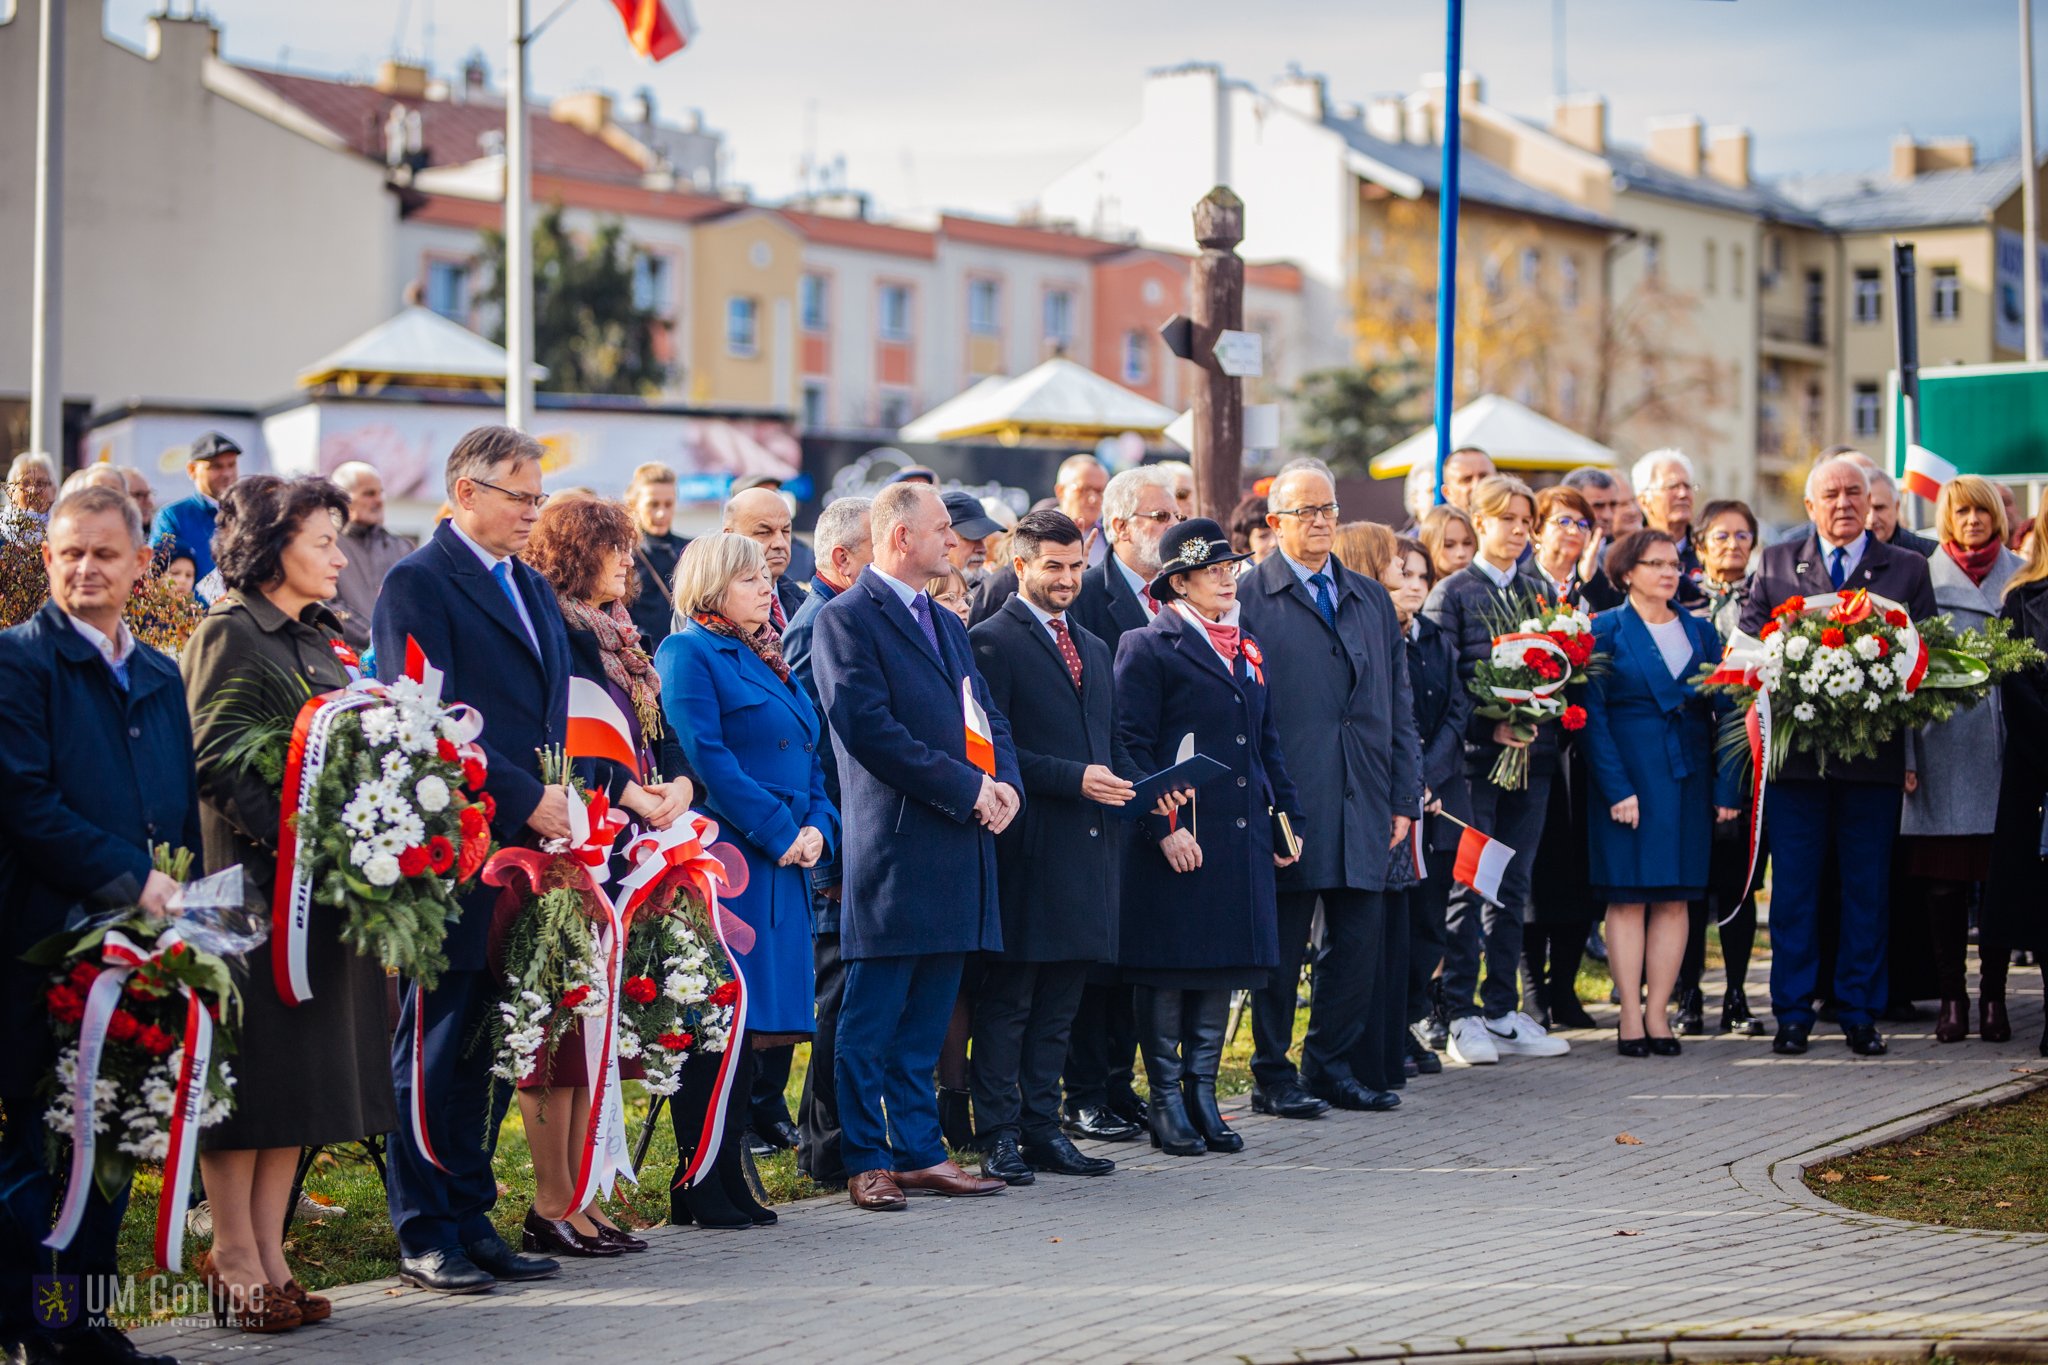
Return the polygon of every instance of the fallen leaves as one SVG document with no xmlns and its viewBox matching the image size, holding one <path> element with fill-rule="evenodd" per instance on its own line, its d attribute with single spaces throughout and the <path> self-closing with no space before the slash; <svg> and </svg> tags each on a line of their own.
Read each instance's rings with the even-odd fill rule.
<svg viewBox="0 0 2048 1365">
<path fill-rule="evenodd" d="M 1061 1238 L 1057 1237 L 1053 1237 L 1048 1240 L 1053 1243 L 1057 1243 L 1061 1241 Z"/>
<path fill-rule="evenodd" d="M 1873 1182 L 1881 1182 L 1888 1181 L 1891 1177 L 1888 1175 L 1870 1175 L 1865 1178 Z"/>
<path fill-rule="evenodd" d="M 1996 1201 L 1995 1207 L 2000 1208 L 2009 1208 L 2013 1207 L 2012 1201 Z"/>
<path fill-rule="evenodd" d="M 1842 1172 L 1830 1169 L 1821 1173 L 1821 1178 L 1825 1183 L 1834 1184 L 1842 1182 L 1845 1178 Z"/>
<path fill-rule="evenodd" d="M 496 1184 L 497 1194 L 501 1197 L 508 1195 L 511 1191 L 511 1187 L 505 1181 L 498 1181 Z"/>
<path fill-rule="evenodd" d="M 1640 1230 L 1628 1229 L 1616 1229 L 1613 1235 L 1617 1236 L 1628 1237 L 1641 1236 Z"/>
<path fill-rule="evenodd" d="M 1619 1145 L 1643 1145 L 1642 1140 L 1624 1131 L 1616 1137 L 1615 1142 Z"/>
<path fill-rule="evenodd" d="M 400 1296 L 403 1293 L 403 1289 L 394 1288 L 383 1291 L 385 1296 L 392 1297 Z"/>
</svg>

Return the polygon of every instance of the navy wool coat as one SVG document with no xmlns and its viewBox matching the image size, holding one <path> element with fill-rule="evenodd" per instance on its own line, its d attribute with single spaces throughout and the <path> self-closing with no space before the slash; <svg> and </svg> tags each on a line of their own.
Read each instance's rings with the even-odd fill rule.
<svg viewBox="0 0 2048 1365">
<path fill-rule="evenodd" d="M 1335 627 L 1323 620 L 1310 592 L 1278 551 L 1240 579 L 1241 625 L 1264 650 L 1277 728 L 1306 811 L 1301 860 L 1277 873 L 1278 886 L 1292 890 L 1348 889 L 1385 890 L 1392 815 L 1420 815 L 1419 754 L 1406 656 L 1394 608 L 1384 586 L 1344 566 L 1332 555 L 1323 570 L 1331 579 Z"/>
<path fill-rule="evenodd" d="M 806 599 L 789 619 L 781 641 L 783 659 L 818 711 L 822 739 L 818 747 L 823 769 L 826 797 L 837 811 L 840 801 L 836 750 L 832 744 L 818 693 L 811 659 L 812 625 L 823 606 L 837 596 L 839 591 L 823 578 L 813 576 Z M 839 902 L 819 894 L 812 901 L 813 933 L 836 935 L 839 931 Z M 818 891 L 838 886 L 841 880 L 840 851 L 835 847 L 809 872 L 811 886 Z"/>
<path fill-rule="evenodd" d="M 0 640 L 0 823 L 0 1094 L 12 1102 L 34 1089 L 51 1059 L 41 991 L 45 972 L 19 962 L 19 954 L 63 927 L 74 906 L 91 912 L 135 903 L 151 869 L 151 842 L 201 852 L 196 770 L 183 682 L 174 662 L 139 641 L 128 661 L 129 687 L 124 692 L 101 656 L 52 601 Z"/>
<path fill-rule="evenodd" d="M 1183 736 L 1193 733 L 1196 751 L 1228 766 L 1228 772 L 1205 784 L 1177 816 L 1194 829 L 1204 860 L 1194 872 L 1175 873 L 1158 846 L 1169 831 L 1168 821 L 1151 813 L 1139 818 L 1129 840 L 1122 890 L 1118 963 L 1136 968 L 1185 969 L 1272 966 L 1279 961 L 1270 809 L 1286 811 L 1300 830 L 1303 809 L 1283 760 L 1267 687 L 1257 679 L 1242 652 L 1229 670 L 1203 633 L 1170 607 L 1143 629 L 1127 632 L 1120 643 L 1116 668 L 1119 727 L 1131 761 L 1143 776 L 1172 766 Z M 1271 681 L 1271 660 L 1263 666 Z"/>
<path fill-rule="evenodd" d="M 940 648 L 937 653 L 891 585 L 871 569 L 820 610 L 812 623 L 811 666 L 835 745 L 841 793 L 843 886 L 840 910 L 841 954 L 850 959 L 1002 949 L 995 839 L 973 813 L 984 774 L 968 760 L 961 698 L 964 679 L 989 715 L 996 757 L 996 780 L 1024 792 L 1008 724 L 976 669 L 966 628 L 953 613 L 935 607 L 931 613 Z"/>
<path fill-rule="evenodd" d="M 1501 589 L 1474 563 L 1442 579 L 1432 590 L 1421 611 L 1449 637 L 1457 651 L 1460 686 L 1464 686 L 1475 674 L 1477 662 L 1490 657 L 1494 634 L 1503 621 L 1509 630 L 1525 617 L 1524 604 L 1531 595 L 1548 597 L 1553 587 L 1531 560 L 1518 565 L 1509 590 Z M 1482 781 L 1502 749 L 1491 737 L 1497 721 L 1475 713 L 1481 702 L 1475 697 L 1472 710 L 1467 713 L 1466 769 L 1469 776 Z M 1553 773 L 1558 765 L 1560 741 L 1556 723 L 1539 724 L 1529 750 L 1531 774 Z"/>
<path fill-rule="evenodd" d="M 531 843 L 525 823 L 543 795 L 537 752 L 566 740 L 570 647 L 553 589 L 538 572 L 515 558 L 511 562 L 512 577 L 532 620 L 540 648 L 535 649 L 509 599 L 468 546 L 444 522 L 425 546 L 395 566 L 384 583 L 372 621 L 379 677 L 387 682 L 404 674 L 407 636 L 417 641 L 429 663 L 444 672 L 443 700 L 475 706 L 485 722 L 479 742 L 489 763 L 486 787 L 496 806 L 494 837 L 504 844 Z M 465 897 L 463 914 L 450 926 L 445 946 L 452 970 L 483 970 L 492 906 L 499 892 L 481 883 Z"/>
<path fill-rule="evenodd" d="M 1476 701 L 1459 675 L 1456 645 L 1432 619 L 1418 613 L 1413 622 L 1413 635 L 1405 640 L 1416 730 L 1420 740 L 1422 782 L 1428 795 L 1442 800 L 1442 811 L 1455 819 L 1427 816 L 1426 848 L 1444 851 L 1457 849 L 1463 830 L 1454 820 L 1472 820 L 1470 790 L 1463 763 L 1464 734 Z"/>
</svg>

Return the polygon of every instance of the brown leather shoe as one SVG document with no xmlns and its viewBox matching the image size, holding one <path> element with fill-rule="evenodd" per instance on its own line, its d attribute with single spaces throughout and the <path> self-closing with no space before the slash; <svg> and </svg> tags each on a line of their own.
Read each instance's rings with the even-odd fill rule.
<svg viewBox="0 0 2048 1365">
<path fill-rule="evenodd" d="M 1947 1043 L 1959 1041 L 1967 1037 L 1969 1030 L 1969 1002 L 1967 998 L 1957 999 L 1944 998 L 1941 1003 L 1939 1017 L 1934 1035 L 1938 1042 Z"/>
<path fill-rule="evenodd" d="M 950 1159 L 931 1167 L 915 1171 L 893 1173 L 893 1180 L 905 1195 L 935 1195 L 951 1197 L 985 1196 L 1003 1193 L 1008 1187 L 1005 1181 L 969 1175 Z"/>
<path fill-rule="evenodd" d="M 858 1173 L 849 1179 L 847 1187 L 851 1202 L 858 1208 L 868 1211 L 902 1211 L 906 1206 L 904 1195 L 896 1180 L 888 1171 L 878 1169 Z"/>
<path fill-rule="evenodd" d="M 1985 1042 L 2005 1042 L 2012 1038 L 2012 1028 L 2007 1014 L 2005 999 L 1986 999 L 1979 1001 L 1980 1017 L 1979 1035 Z"/>
<path fill-rule="evenodd" d="M 303 1325 L 324 1320 L 331 1315 L 332 1309 L 331 1301 L 325 1297 L 309 1293 L 292 1277 L 279 1290 L 280 1294 L 299 1308 Z"/>
</svg>

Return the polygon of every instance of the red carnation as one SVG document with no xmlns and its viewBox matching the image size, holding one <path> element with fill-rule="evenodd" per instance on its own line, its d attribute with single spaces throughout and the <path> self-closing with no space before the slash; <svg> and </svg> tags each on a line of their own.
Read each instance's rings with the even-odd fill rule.
<svg viewBox="0 0 2048 1365">
<path fill-rule="evenodd" d="M 1897 629 L 1904 629 L 1910 624 L 1908 616 L 1904 611 L 1894 608 L 1886 611 L 1884 617 L 1886 623 Z"/>
<path fill-rule="evenodd" d="M 126 1011 L 117 1009 L 111 1015 L 108 1025 L 108 1038 L 121 1043 L 135 1038 L 145 1030 L 138 1020 Z"/>
<path fill-rule="evenodd" d="M 1772 618 L 1790 615 L 1797 615 L 1804 612 L 1806 605 L 1806 601 L 1803 596 L 1796 595 L 1787 599 L 1772 611 Z"/>
<path fill-rule="evenodd" d="M 154 1025 L 148 1025 L 143 1028 L 136 1040 L 141 1047 L 155 1056 L 165 1056 L 178 1045 L 175 1037 Z"/>
<path fill-rule="evenodd" d="M 399 869 L 402 876 L 409 878 L 417 877 L 427 873 L 431 866 L 431 857 L 427 848 L 423 846 L 413 846 L 402 851 L 398 858 Z"/>
<path fill-rule="evenodd" d="M 738 982 L 729 980 L 710 993 L 708 1003 L 712 1006 L 721 1008 L 732 1005 L 737 1001 L 739 994 Z"/>
<path fill-rule="evenodd" d="M 1780 623 L 1776 620 L 1771 620 L 1764 625 L 1759 633 L 1759 638 L 1767 638 L 1779 631 Z"/>
<path fill-rule="evenodd" d="M 465 840 L 485 837 L 488 832 L 488 820 L 484 809 L 475 803 L 462 808 L 458 817 L 460 830 Z"/>
<path fill-rule="evenodd" d="M 1585 726 L 1587 719 L 1587 714 L 1582 706 L 1572 705 L 1566 708 L 1560 718 L 1560 722 L 1564 729 L 1571 731 L 1581 730 Z"/>
<path fill-rule="evenodd" d="M 162 998 L 166 993 L 166 987 L 142 975 L 138 974 L 130 978 L 123 991 L 129 998 L 137 1000 L 154 1000 Z"/>
<path fill-rule="evenodd" d="M 69 980 L 81 991 L 88 990 L 99 975 L 99 968 L 91 962 L 82 960 L 75 964 L 69 975 Z"/>
<path fill-rule="evenodd" d="M 641 1004 L 651 1003 L 659 994 L 658 986 L 652 979 L 644 976 L 636 976 L 628 979 L 624 986 L 624 992 L 628 999 Z"/>
<path fill-rule="evenodd" d="M 1839 648 L 1845 644 L 1846 638 L 1844 631 L 1838 628 L 1830 627 L 1823 630 L 1821 636 L 1822 647 Z"/>
<path fill-rule="evenodd" d="M 85 1005 L 84 995 L 68 984 L 60 984 L 51 988 L 46 997 L 48 1009 L 53 1019 L 61 1023 L 76 1024 L 82 1019 Z"/>
<path fill-rule="evenodd" d="M 481 790 L 485 782 L 487 773 L 486 765 L 479 759 L 465 759 L 462 764 L 465 783 L 469 788 Z"/>
<path fill-rule="evenodd" d="M 443 762 L 457 765 L 460 761 L 460 755 L 456 745 L 445 738 L 437 739 L 436 751 L 438 759 Z"/>
<path fill-rule="evenodd" d="M 486 822 L 495 822 L 496 814 L 495 800 L 488 792 L 480 793 L 478 800 L 482 807 Z"/>
<path fill-rule="evenodd" d="M 694 1042 L 693 1034 L 671 1032 L 663 1033 L 658 1040 L 659 1045 L 665 1050 L 673 1052 L 681 1052 L 687 1050 Z"/>
<path fill-rule="evenodd" d="M 1875 639 L 1877 652 L 1875 657 L 1880 659 L 1886 656 L 1890 651 L 1890 644 L 1880 635 L 1874 635 L 1868 638 Z"/>
<path fill-rule="evenodd" d="M 590 987 L 586 985 L 578 985 L 565 992 L 558 1001 L 558 1008 L 573 1009 L 583 1003 L 589 996 L 591 992 Z"/>
<path fill-rule="evenodd" d="M 427 846 L 430 864 L 434 872 L 438 874 L 447 872 L 455 863 L 455 850 L 453 844 L 444 836 L 436 835 L 431 838 Z"/>
</svg>

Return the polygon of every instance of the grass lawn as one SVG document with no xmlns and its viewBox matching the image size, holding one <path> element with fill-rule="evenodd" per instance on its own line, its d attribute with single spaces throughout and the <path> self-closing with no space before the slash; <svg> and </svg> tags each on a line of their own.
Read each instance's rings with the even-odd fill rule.
<svg viewBox="0 0 2048 1365">
<path fill-rule="evenodd" d="M 1913 1138 L 1883 1145 L 1806 1171 L 1804 1178 L 1809 1188 L 1828 1199 L 1858 1211 L 1937 1225 L 2026 1232 L 2048 1232 L 2048 1090 L 2037 1090 L 2018 1101 L 1965 1113 Z"/>
</svg>

